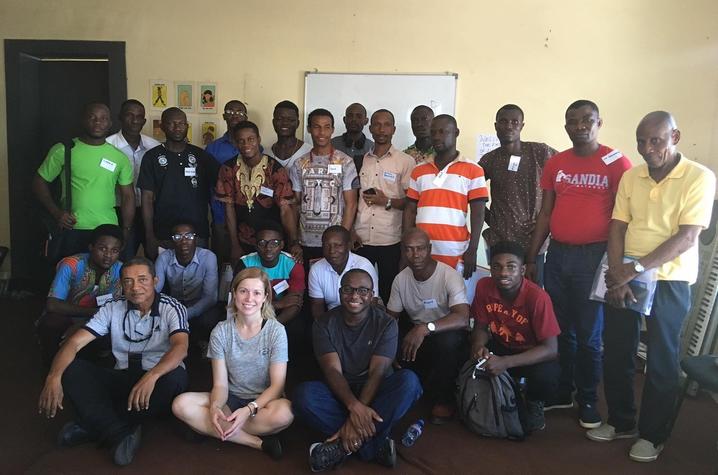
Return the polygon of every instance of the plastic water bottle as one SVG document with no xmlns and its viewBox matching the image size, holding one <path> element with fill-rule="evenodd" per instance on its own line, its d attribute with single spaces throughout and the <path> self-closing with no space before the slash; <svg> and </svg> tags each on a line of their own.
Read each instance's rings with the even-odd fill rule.
<svg viewBox="0 0 718 475">
<path fill-rule="evenodd" d="M 413 446 L 416 441 L 421 435 L 423 431 L 424 425 L 424 419 L 420 419 L 410 426 L 402 437 L 401 442 L 405 447 L 409 447 Z"/>
</svg>

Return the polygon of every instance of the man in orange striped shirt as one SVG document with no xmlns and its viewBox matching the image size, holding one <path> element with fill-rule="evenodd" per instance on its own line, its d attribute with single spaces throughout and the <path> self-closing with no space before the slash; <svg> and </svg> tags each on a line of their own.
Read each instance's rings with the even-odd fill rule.
<svg viewBox="0 0 718 475">
<path fill-rule="evenodd" d="M 412 173 L 403 216 L 403 229 L 414 227 L 422 228 L 430 237 L 432 244 L 432 257 L 455 268 L 463 261 L 463 275 L 466 280 L 473 274 L 476 266 L 477 249 L 484 220 L 485 206 L 488 196 L 483 170 L 478 164 L 462 156 L 456 149 L 456 140 L 459 134 L 456 120 L 450 115 L 443 114 L 434 118 L 431 124 L 431 135 L 435 156 L 434 161 L 422 163 L 416 166 Z M 467 213 L 470 208 L 471 233 L 467 227 Z"/>
</svg>

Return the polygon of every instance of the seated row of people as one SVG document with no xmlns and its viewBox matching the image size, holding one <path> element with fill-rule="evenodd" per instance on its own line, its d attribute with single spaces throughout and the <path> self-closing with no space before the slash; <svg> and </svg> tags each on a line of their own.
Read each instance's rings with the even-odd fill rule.
<svg viewBox="0 0 718 475">
<path fill-rule="evenodd" d="M 114 461 L 121 466 L 130 463 L 140 443 L 142 422 L 146 416 L 168 412 L 170 404 L 176 416 L 199 433 L 257 448 L 279 459 L 282 445 L 274 435 L 291 424 L 294 414 L 328 438 L 310 447 L 310 458 L 314 471 L 338 465 L 350 453 L 357 452 L 361 458 L 393 467 L 397 457 L 390 431 L 426 389 L 434 408 L 443 404 L 449 413 L 457 369 L 468 358 L 469 308 L 462 279 L 456 271 L 432 258 L 430 241 L 422 230 L 412 229 L 404 235 L 401 243 L 410 266 L 395 279 L 387 311 L 375 297 L 376 279 L 365 269 L 348 266 L 348 237 L 337 229 L 327 229 L 323 238 L 340 237 L 346 249 L 332 270 L 338 276 L 337 291 L 339 303 L 316 317 L 312 329 L 312 346 L 325 380 L 304 382 L 295 389 L 292 405 L 283 396 L 292 341 L 276 318 L 274 301 L 301 294 L 301 279 L 294 288 L 282 276 L 298 277 L 292 269 L 278 269 L 280 242 L 259 246 L 258 256 L 246 258 L 232 282 L 227 317 L 212 329 L 207 356 L 212 360 L 213 387 L 209 393 L 185 393 L 187 379 L 183 361 L 189 345 L 189 308 L 161 291 L 153 262 L 139 256 L 124 263 L 121 274 L 122 294 L 102 305 L 92 319 L 65 340 L 53 362 L 40 399 L 40 411 L 51 418 L 62 405 L 63 389 L 76 410 L 77 419 L 61 429 L 59 444 L 70 445 L 98 439 L 112 447 Z M 483 354 L 488 340 L 506 339 L 505 345 L 517 357 L 490 357 L 492 372 L 514 367 L 551 367 L 545 362 L 555 357 L 556 324 L 546 293 L 523 278 L 523 249 L 513 244 L 492 250 L 492 279 L 479 281 L 488 289 L 477 294 L 474 305 L 477 324 L 472 338 L 474 355 Z M 75 356 L 89 343 L 108 334 L 116 368 L 101 368 Z M 551 387 L 550 370 L 538 370 L 526 375 L 537 388 Z M 175 257 L 163 259 L 185 269 L 196 260 L 177 249 L 163 253 Z M 262 229 L 257 232 L 260 240 L 279 240 L 276 230 Z M 191 230 L 179 225 L 177 243 L 192 241 Z M 544 428 L 541 404 L 537 400 L 536 408 L 534 430 Z M 529 390 L 529 397 L 545 397 L 541 389 Z M 494 298 L 505 305 L 484 302 L 482 298 Z M 433 414 L 440 422 L 451 414 Z M 503 342 L 492 348 L 497 355 Z M 118 401 L 126 410 L 116 411 Z M 410 319 L 399 318 L 404 311 Z M 508 310 L 513 301 L 515 311 Z"/>
</svg>

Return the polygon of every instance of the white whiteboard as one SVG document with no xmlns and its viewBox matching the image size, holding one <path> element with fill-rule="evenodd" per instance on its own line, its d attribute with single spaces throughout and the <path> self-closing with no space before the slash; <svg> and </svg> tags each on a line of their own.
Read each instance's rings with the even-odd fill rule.
<svg viewBox="0 0 718 475">
<path fill-rule="evenodd" d="M 328 109 L 335 117 L 335 137 L 346 132 L 342 118 L 347 106 L 357 101 L 365 106 L 369 117 L 376 110 L 384 108 L 390 110 L 395 115 L 396 127 L 393 143 L 396 148 L 403 150 L 414 142 L 414 137 L 411 131 L 410 120 L 411 111 L 418 105 L 426 105 L 432 108 L 435 114 L 455 114 L 455 107 L 457 75 L 449 73 L 435 74 L 366 74 L 344 73 L 323 73 L 307 72 L 305 76 L 305 105 L 304 109 L 305 141 L 311 144 L 311 138 L 306 130 L 307 115 L 316 108 Z M 371 138 L 367 124 L 364 130 L 366 137 Z"/>
</svg>

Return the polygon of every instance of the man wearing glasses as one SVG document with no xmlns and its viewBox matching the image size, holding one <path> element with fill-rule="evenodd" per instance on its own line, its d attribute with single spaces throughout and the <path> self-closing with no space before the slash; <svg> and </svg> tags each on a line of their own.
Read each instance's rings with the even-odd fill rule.
<svg viewBox="0 0 718 475">
<path fill-rule="evenodd" d="M 220 166 L 232 158 L 238 155 L 239 151 L 234 141 L 231 133 L 234 126 L 240 122 L 248 120 L 248 115 L 246 106 L 239 100 L 234 99 L 227 102 L 224 108 L 223 118 L 226 122 L 227 130 L 222 136 L 208 144 L 205 151 L 213 157 Z M 212 247 L 223 263 L 229 259 L 229 237 L 225 225 L 225 213 L 224 204 L 222 203 L 213 196 L 211 201 L 212 223 Z"/>
<path fill-rule="evenodd" d="M 186 306 L 189 324 L 193 341 L 199 342 L 201 348 L 205 348 L 211 331 L 217 323 L 226 316 L 221 304 L 218 306 L 218 271 L 216 255 L 210 250 L 197 247 L 197 236 L 194 225 L 187 223 L 175 225 L 172 229 L 173 248 L 162 253 L 158 258 L 155 264 L 157 278 L 156 291 L 170 295 Z"/>
<path fill-rule="evenodd" d="M 61 347 L 52 364 L 39 399 L 38 412 L 51 419 L 63 405 L 64 390 L 74 407 L 77 419 L 64 425 L 58 436 L 58 445 L 69 447 L 93 441 L 111 447 L 114 464 L 122 466 L 130 464 L 140 444 L 142 423 L 150 416 L 170 413 L 172 399 L 186 389 L 187 377 L 183 363 L 188 347 L 188 329 L 185 307 L 173 298 L 155 292 L 156 280 L 153 263 L 144 257 L 135 257 L 124 263 L 121 272 L 121 280 L 124 296 L 106 303 L 83 328 L 74 333 Z M 116 363 L 114 369 L 104 368 L 76 357 L 78 351 L 97 338 L 109 334 Z"/>
<path fill-rule="evenodd" d="M 362 460 L 373 461 L 388 467 L 394 467 L 396 460 L 395 444 L 391 437 L 392 428 L 421 396 L 422 390 L 417 375 L 410 370 L 402 369 L 393 372 L 392 363 L 396 354 L 398 331 L 396 320 L 388 316 L 381 308 L 371 304 L 374 291 L 372 276 L 363 269 L 351 269 L 342 275 L 340 289 L 341 306 L 334 308 L 315 321 L 313 328 L 314 351 L 326 381 L 312 381 L 301 384 L 294 393 L 293 406 L 296 415 L 313 428 L 328 437 L 323 443 L 314 443 L 310 448 L 310 462 L 312 471 L 321 471 L 336 467 L 350 454 L 357 453 Z"/>
<path fill-rule="evenodd" d="M 344 274 L 352 269 L 363 269 L 370 275 L 374 285 L 373 288 L 378 288 L 378 277 L 375 269 L 369 260 L 350 251 L 351 234 L 347 229 L 339 225 L 335 225 L 327 228 L 322 235 L 322 249 L 324 257 L 312 265 L 309 272 L 308 283 L 311 315 L 316 320 L 327 311 L 340 305 L 339 284 Z"/>
</svg>

